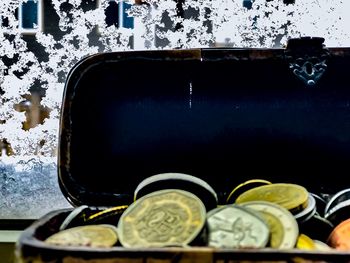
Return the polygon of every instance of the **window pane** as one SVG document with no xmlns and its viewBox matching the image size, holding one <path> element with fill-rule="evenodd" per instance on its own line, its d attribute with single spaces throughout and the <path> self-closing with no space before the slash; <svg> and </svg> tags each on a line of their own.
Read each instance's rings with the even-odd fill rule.
<svg viewBox="0 0 350 263">
<path fill-rule="evenodd" d="M 123 26 L 124 28 L 128 28 L 130 29 L 134 28 L 134 18 L 128 15 L 128 11 L 131 7 L 131 4 L 129 4 L 124 2 L 120 3 L 122 4 L 123 20 Z"/>
<path fill-rule="evenodd" d="M 28 0 L 28 2 L 26 2 L 22 3 L 22 25 L 21 23 L 22 28 L 27 29 L 33 29 L 37 28 L 38 24 L 38 1 Z"/>
<path fill-rule="evenodd" d="M 106 8 L 105 13 L 105 21 L 107 25 L 107 27 L 114 25 L 117 27 L 118 27 L 118 18 L 119 20 L 118 11 L 118 3 L 114 1 L 109 1 L 108 7 Z"/>
</svg>

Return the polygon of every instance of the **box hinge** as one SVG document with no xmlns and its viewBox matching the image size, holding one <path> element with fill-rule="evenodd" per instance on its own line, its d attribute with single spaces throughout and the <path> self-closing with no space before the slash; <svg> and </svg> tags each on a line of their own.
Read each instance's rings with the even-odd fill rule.
<svg viewBox="0 0 350 263">
<path fill-rule="evenodd" d="M 296 76 L 301 80 L 308 86 L 314 86 L 323 75 L 327 68 L 327 60 L 330 56 L 329 50 L 325 48 L 324 43 L 324 38 L 318 37 L 303 37 L 290 39 L 289 38 L 285 52 L 285 58 L 289 64 L 289 67 Z"/>
</svg>

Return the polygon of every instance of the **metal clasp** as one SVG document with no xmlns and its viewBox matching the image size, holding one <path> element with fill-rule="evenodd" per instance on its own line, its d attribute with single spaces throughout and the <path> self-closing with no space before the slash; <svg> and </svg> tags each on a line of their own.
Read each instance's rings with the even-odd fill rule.
<svg viewBox="0 0 350 263">
<path fill-rule="evenodd" d="M 300 79 L 308 86 L 312 86 L 316 85 L 317 81 L 322 77 L 327 68 L 326 62 L 330 55 L 329 51 L 323 46 L 324 38 L 316 37 L 302 37 L 300 38 L 290 39 L 287 44 L 285 52 L 285 57 L 289 64 L 289 66 L 293 73 Z"/>
</svg>

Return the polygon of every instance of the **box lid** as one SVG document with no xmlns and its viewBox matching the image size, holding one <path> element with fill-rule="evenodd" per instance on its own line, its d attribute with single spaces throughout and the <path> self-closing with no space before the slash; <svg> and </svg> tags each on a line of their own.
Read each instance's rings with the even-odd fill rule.
<svg viewBox="0 0 350 263">
<path fill-rule="evenodd" d="M 350 159 L 350 87 L 348 73 L 350 66 L 350 48 L 334 48 L 324 49 L 320 39 L 310 38 L 290 42 L 286 49 L 203 49 L 160 51 L 134 51 L 96 54 L 81 60 L 71 71 L 66 82 L 62 108 L 59 139 L 59 183 L 64 194 L 70 202 L 76 205 L 111 206 L 132 202 L 133 192 L 140 181 L 149 176 L 167 172 L 186 173 L 206 180 L 218 193 L 219 200 L 223 201 L 229 192 L 242 181 L 254 178 L 262 178 L 275 182 L 291 182 L 301 184 L 313 191 L 333 192 L 350 186 L 350 180 L 348 176 Z"/>
</svg>

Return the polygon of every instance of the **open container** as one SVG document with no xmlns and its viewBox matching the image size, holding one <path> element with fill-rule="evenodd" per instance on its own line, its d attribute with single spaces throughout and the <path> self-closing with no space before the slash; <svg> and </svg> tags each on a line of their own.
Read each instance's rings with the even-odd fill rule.
<svg viewBox="0 0 350 263">
<path fill-rule="evenodd" d="M 62 106 L 58 162 L 59 181 L 63 194 L 74 205 L 85 205 L 102 208 L 132 203 L 133 192 L 141 180 L 152 175 L 168 172 L 186 173 L 204 179 L 214 188 L 218 195 L 220 204 L 224 202 L 231 190 L 237 185 L 248 179 L 261 178 L 274 182 L 300 183 L 313 193 L 333 194 L 350 186 L 349 168 L 350 160 L 350 48 L 324 48 L 322 38 L 302 38 L 289 41 L 286 49 L 203 49 L 104 53 L 90 56 L 77 63 L 67 78 Z M 303 259 L 313 261 L 350 261 L 350 251 L 320 251 L 260 249 L 217 249 L 206 247 L 143 249 L 128 249 L 121 247 L 101 249 L 52 246 L 42 241 L 55 232 L 71 210 L 58 210 L 46 215 L 24 231 L 17 243 L 16 254 L 18 262 L 209 262 L 248 261 L 257 262 L 280 261 L 291 262 Z"/>
</svg>

